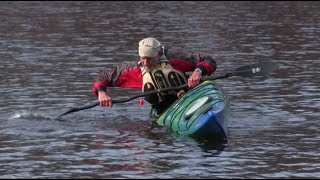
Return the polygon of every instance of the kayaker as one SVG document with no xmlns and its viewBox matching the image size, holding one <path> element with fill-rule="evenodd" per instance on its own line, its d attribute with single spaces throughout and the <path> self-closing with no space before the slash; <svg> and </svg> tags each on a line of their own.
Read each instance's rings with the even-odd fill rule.
<svg viewBox="0 0 320 180">
<path fill-rule="evenodd" d="M 105 71 L 99 74 L 95 79 L 93 85 L 93 93 L 97 96 L 101 106 L 112 107 L 112 99 L 107 92 L 107 87 L 112 87 L 135 88 L 140 89 L 144 92 L 151 90 L 179 86 L 188 83 L 189 89 L 199 85 L 201 76 L 210 75 L 215 72 L 217 66 L 215 61 L 211 56 L 198 53 L 186 52 L 182 48 L 169 47 L 163 46 L 156 38 L 150 37 L 140 40 L 138 50 L 140 58 L 129 63 L 117 66 L 111 72 Z M 179 91 L 169 91 L 168 92 L 160 93 L 144 97 L 152 106 L 151 113 L 152 116 L 157 117 L 178 98 Z"/>
</svg>

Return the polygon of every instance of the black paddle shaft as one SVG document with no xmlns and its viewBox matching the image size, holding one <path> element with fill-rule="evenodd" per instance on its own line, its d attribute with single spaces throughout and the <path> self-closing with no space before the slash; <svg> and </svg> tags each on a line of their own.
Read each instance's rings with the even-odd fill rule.
<svg viewBox="0 0 320 180">
<path fill-rule="evenodd" d="M 230 77 L 235 76 L 239 76 L 244 78 L 248 77 L 249 78 L 253 78 L 254 76 L 258 76 L 260 75 L 265 76 L 278 67 L 279 66 L 275 63 L 271 62 L 263 62 L 255 64 L 243 66 L 238 68 L 233 72 L 220 76 L 205 76 L 201 78 L 201 81 L 212 80 L 221 79 Z M 139 97 L 145 97 L 145 96 L 157 93 L 173 90 L 179 90 L 188 87 L 188 86 L 189 85 L 185 84 L 180 86 L 172 87 L 161 89 L 154 90 L 143 93 L 124 99 L 116 100 L 112 100 L 113 104 L 118 103 L 123 103 L 135 99 Z M 70 113 L 86 109 L 92 108 L 99 105 L 99 101 L 95 101 L 93 102 L 88 104 L 80 107 L 76 107 L 71 109 L 60 115 L 58 116 L 60 117 Z"/>
</svg>

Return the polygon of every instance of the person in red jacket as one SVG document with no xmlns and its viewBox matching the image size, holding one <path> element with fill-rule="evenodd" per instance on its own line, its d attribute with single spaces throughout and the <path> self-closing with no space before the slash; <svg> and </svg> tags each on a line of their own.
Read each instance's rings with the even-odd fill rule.
<svg viewBox="0 0 320 180">
<path fill-rule="evenodd" d="M 101 73 L 96 77 L 92 87 L 95 95 L 97 96 L 101 106 L 112 107 L 112 99 L 107 93 L 107 87 L 139 88 L 144 92 L 152 90 L 180 86 L 187 83 L 189 88 L 192 88 L 196 86 L 200 83 L 201 76 L 213 74 L 217 67 L 215 60 L 211 56 L 205 55 L 199 53 L 187 52 L 180 48 L 164 47 L 156 38 L 150 37 L 140 40 L 138 48 L 140 59 L 116 67 L 110 72 L 105 71 Z M 177 91 L 168 91 L 146 96 L 145 99 L 151 104 L 152 108 L 151 114 L 156 117 L 158 116 L 178 98 Z"/>
</svg>

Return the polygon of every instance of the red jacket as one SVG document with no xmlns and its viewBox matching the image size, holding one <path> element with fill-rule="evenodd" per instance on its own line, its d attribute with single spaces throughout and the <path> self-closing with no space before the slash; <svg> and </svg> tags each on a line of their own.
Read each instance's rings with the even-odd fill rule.
<svg viewBox="0 0 320 180">
<path fill-rule="evenodd" d="M 92 87 L 94 92 L 97 96 L 98 91 L 106 91 L 106 87 L 114 87 L 133 88 L 142 89 L 142 75 L 141 70 L 138 64 L 138 60 L 126 64 L 119 66 L 115 67 L 112 72 L 105 72 L 107 71 L 101 73 L 96 77 Z M 189 72 L 193 71 L 197 67 L 202 70 L 202 75 L 211 75 L 216 70 L 217 66 L 215 61 L 212 57 L 198 53 L 189 53 L 185 52 L 180 48 L 165 48 L 164 54 L 169 61 L 173 68 L 182 72 Z"/>
</svg>

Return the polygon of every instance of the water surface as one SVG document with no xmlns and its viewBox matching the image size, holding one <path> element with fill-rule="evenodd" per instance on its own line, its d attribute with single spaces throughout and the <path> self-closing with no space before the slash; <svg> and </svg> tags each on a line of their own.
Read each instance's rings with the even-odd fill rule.
<svg viewBox="0 0 320 180">
<path fill-rule="evenodd" d="M 319 115 L 320 117 L 319 70 L 320 3 L 316 2 L 200 2 L 193 1 L 181 2 L 92 2 L 81 1 L 51 2 L 2 2 L 0 4 L 0 65 L 1 69 L 0 100 L 0 178 L 320 178 L 320 168 L 319 149 L 320 135 Z M 278 63 L 281 67 L 266 78 L 243 79 L 239 77 L 217 80 L 231 98 L 231 111 L 229 121 L 229 141 L 226 145 L 197 141 L 191 138 L 178 136 L 165 129 L 153 127 L 148 117 L 149 105 L 139 106 L 139 98 L 110 108 L 97 107 L 69 114 L 58 121 L 54 118 L 71 108 L 83 105 L 96 99 L 91 89 L 94 76 L 105 69 L 111 70 L 114 66 L 137 58 L 138 41 L 149 36 L 154 36 L 166 45 L 182 47 L 194 52 L 208 53 L 216 59 L 218 66 L 216 75 L 227 73 L 241 66 L 265 61 Z M 113 88 L 109 91 L 114 99 L 124 98 L 141 93 L 137 90 Z"/>
</svg>

